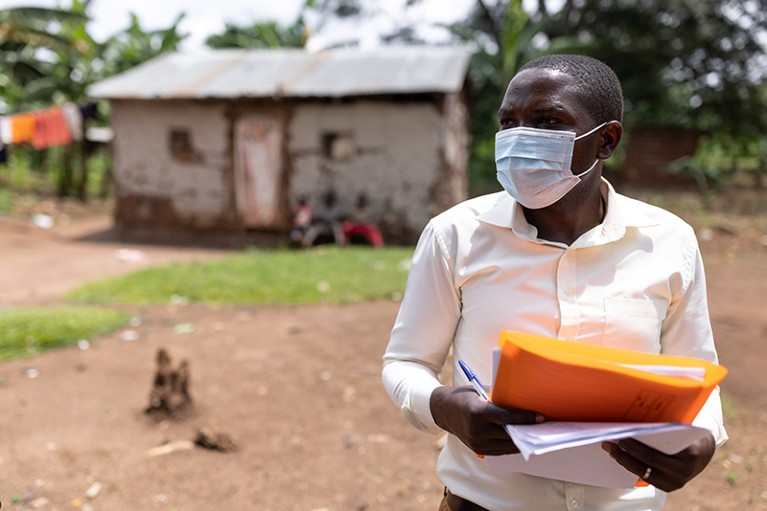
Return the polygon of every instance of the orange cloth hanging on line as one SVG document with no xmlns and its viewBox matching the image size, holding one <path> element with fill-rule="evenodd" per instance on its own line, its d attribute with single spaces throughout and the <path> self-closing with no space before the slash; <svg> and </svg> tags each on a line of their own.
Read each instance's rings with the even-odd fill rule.
<svg viewBox="0 0 767 511">
<path fill-rule="evenodd" d="M 71 144 L 72 138 L 62 107 L 56 107 L 54 108 L 38 111 L 33 113 L 35 117 L 35 130 L 32 142 L 36 149 L 42 149 L 53 146 Z"/>
<path fill-rule="evenodd" d="M 35 115 L 30 113 L 26 113 L 22 114 L 17 114 L 9 116 L 11 124 L 12 142 L 14 144 L 21 144 L 27 142 L 31 142 L 34 137 L 36 120 L 35 119 Z"/>
<path fill-rule="evenodd" d="M 61 107 L 56 107 L 51 113 L 53 123 L 56 135 L 54 139 L 55 145 L 67 145 L 72 143 L 73 137 L 64 109 Z"/>
<path fill-rule="evenodd" d="M 48 115 L 47 111 L 34 111 L 32 114 L 35 120 L 33 137 L 31 142 L 34 148 L 39 150 L 48 146 Z"/>
</svg>

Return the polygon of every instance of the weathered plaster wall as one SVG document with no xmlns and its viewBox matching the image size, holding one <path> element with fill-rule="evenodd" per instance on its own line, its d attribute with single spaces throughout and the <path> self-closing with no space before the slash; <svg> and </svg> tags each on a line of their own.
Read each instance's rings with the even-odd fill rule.
<svg viewBox="0 0 767 511">
<path fill-rule="evenodd" d="M 420 231 L 432 215 L 445 207 L 436 203 L 433 187 L 439 179 L 444 160 L 440 150 L 445 127 L 441 114 L 435 105 L 429 103 L 411 102 L 397 103 L 366 101 L 345 104 L 310 104 L 297 107 L 288 127 L 288 150 L 292 163 L 290 182 L 291 198 L 305 193 L 315 205 L 319 204 L 322 193 L 331 188 L 336 191 L 343 207 L 351 212 L 358 192 L 364 192 L 369 197 L 374 216 L 381 219 L 384 224 L 415 232 Z M 353 153 L 349 158 L 340 160 L 327 157 L 323 154 L 322 133 L 350 133 L 353 141 Z"/>
<path fill-rule="evenodd" d="M 197 102 L 149 102 L 113 101 L 111 123 L 117 134 L 114 145 L 116 164 L 114 177 L 118 192 L 117 221 L 129 224 L 148 222 L 170 225 L 180 223 L 197 227 L 205 227 L 218 223 L 230 207 L 231 194 L 225 177 L 229 164 L 230 134 L 223 104 L 209 104 Z M 194 155 L 185 161 L 180 161 L 170 153 L 170 133 L 175 127 L 188 130 Z"/>
<path fill-rule="evenodd" d="M 351 212 L 358 194 L 365 193 L 369 199 L 373 218 L 381 226 L 390 242 L 412 242 L 430 217 L 465 198 L 467 139 L 465 131 L 466 108 L 458 95 L 449 95 L 441 102 L 417 101 L 389 101 L 380 98 L 339 103 L 303 102 L 279 105 L 254 102 L 118 101 L 113 103 L 112 123 L 117 135 L 115 140 L 117 197 L 116 218 L 118 226 L 134 230 L 243 228 L 242 219 L 237 216 L 234 200 L 232 157 L 232 120 L 256 113 L 277 116 L 285 120 L 284 185 L 280 199 L 286 212 L 298 195 L 306 194 L 317 207 L 325 190 L 334 189 L 343 208 Z M 178 128 L 188 130 L 193 155 L 181 160 L 171 152 L 170 131 Z M 328 154 L 326 135 L 347 135 L 351 143 L 342 156 Z"/>
<path fill-rule="evenodd" d="M 446 94 L 443 104 L 443 117 L 441 143 L 441 151 L 443 159 L 442 175 L 435 189 L 436 201 L 445 208 L 468 198 L 468 160 L 469 144 L 468 121 L 468 109 L 460 93 Z"/>
</svg>

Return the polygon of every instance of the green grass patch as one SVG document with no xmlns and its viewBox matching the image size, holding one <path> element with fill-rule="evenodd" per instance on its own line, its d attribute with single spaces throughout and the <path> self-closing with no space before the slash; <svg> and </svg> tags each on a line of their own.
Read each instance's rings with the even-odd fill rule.
<svg viewBox="0 0 767 511">
<path fill-rule="evenodd" d="M 106 334 L 122 326 L 128 322 L 130 315 L 122 312 L 86 307 L 52 307 L 50 308 L 10 308 L 0 309 L 0 360 L 30 356 L 54 348 L 74 344 L 83 339 L 89 339 Z"/>
<path fill-rule="evenodd" d="M 740 420 L 743 414 L 743 413 L 733 402 L 726 393 L 720 393 L 720 397 L 722 405 L 723 415 L 725 420 L 734 422 Z"/>
<path fill-rule="evenodd" d="M 13 202 L 13 192 L 4 188 L 0 188 L 0 215 L 5 215 L 9 214 L 12 210 Z"/>
<path fill-rule="evenodd" d="M 405 287 L 412 248 L 321 247 L 310 250 L 250 250 L 212 262 L 179 263 L 148 269 L 123 276 L 84 285 L 68 296 L 72 300 L 90 303 L 136 304 L 167 303 L 172 301 L 243 304 L 274 304 L 347 303 L 385 299 L 399 299 Z"/>
</svg>

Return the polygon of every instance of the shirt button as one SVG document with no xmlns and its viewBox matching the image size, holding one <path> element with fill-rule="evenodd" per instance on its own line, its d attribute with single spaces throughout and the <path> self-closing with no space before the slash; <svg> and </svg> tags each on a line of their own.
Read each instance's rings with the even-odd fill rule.
<svg viewBox="0 0 767 511">
<path fill-rule="evenodd" d="M 571 507 L 574 509 L 579 509 L 579 504 L 578 500 L 574 499 L 572 499 L 571 502 Z"/>
</svg>

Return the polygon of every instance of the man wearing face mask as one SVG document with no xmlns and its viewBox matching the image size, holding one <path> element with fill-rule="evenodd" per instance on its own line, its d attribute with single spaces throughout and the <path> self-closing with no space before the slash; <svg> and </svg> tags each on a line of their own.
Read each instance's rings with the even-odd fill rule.
<svg viewBox="0 0 767 511">
<path fill-rule="evenodd" d="M 481 398 L 465 380 L 456 362 L 463 359 L 485 383 L 491 380 L 491 352 L 502 330 L 521 331 L 575 342 L 691 357 L 717 362 L 706 299 L 705 278 L 694 230 L 673 214 L 618 194 L 602 176 L 602 163 L 613 154 L 622 137 L 623 100 L 620 84 L 611 69 L 594 58 L 554 54 L 527 63 L 511 81 L 499 109 L 500 129 L 496 137 L 496 163 L 499 182 L 505 191 L 468 200 L 433 218 L 424 230 L 415 251 L 406 291 L 384 358 L 383 386 L 409 422 L 421 430 L 450 433 L 436 469 L 447 490 L 439 511 L 569 510 L 661 510 L 668 491 L 678 490 L 707 466 L 717 446 L 726 440 L 718 391 L 714 391 L 694 422 L 712 433 L 683 452 L 668 456 L 632 439 L 602 445 L 620 470 L 624 467 L 649 483 L 637 488 L 602 488 L 499 470 L 478 455 L 494 456 L 519 453 L 501 425 L 534 423 L 546 420 L 534 410 L 503 409 Z M 452 348 L 453 385 L 441 385 L 438 376 Z"/>
</svg>

